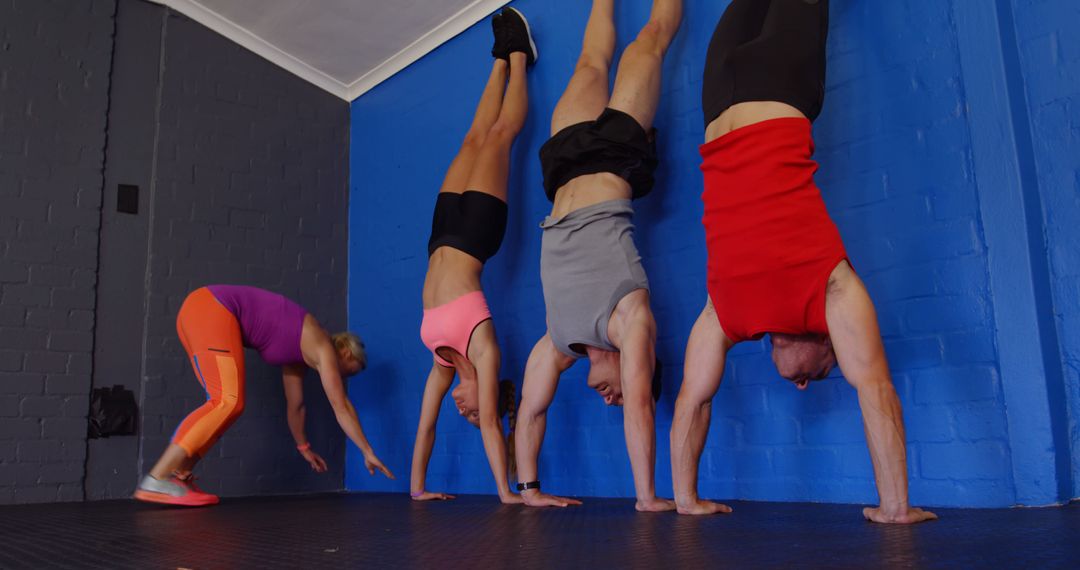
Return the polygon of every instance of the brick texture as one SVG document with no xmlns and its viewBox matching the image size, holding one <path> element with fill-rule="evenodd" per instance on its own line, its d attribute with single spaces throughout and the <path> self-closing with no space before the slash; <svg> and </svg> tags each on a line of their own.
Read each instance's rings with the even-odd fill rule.
<svg viewBox="0 0 1080 570">
<path fill-rule="evenodd" d="M 98 270 L 149 275 L 145 291 L 130 290 L 127 301 L 149 306 L 145 340 L 127 344 L 146 347 L 144 375 L 105 376 L 102 386 L 121 381 L 134 388 L 142 403 L 141 437 L 94 441 L 89 460 L 108 476 L 93 480 L 86 498 L 127 497 L 138 474 L 148 469 L 182 417 L 204 400 L 175 333 L 175 316 L 187 291 L 212 282 L 250 284 L 278 291 L 300 302 L 332 330 L 345 326 L 346 201 L 349 106 L 165 7 L 122 0 L 128 26 L 163 27 L 163 72 L 152 71 L 144 85 L 131 73 L 120 78 L 129 96 L 132 87 L 146 98 L 160 92 L 156 147 L 147 147 L 145 117 L 132 118 L 119 103 L 107 123 L 117 6 L 112 0 L 77 2 L 16 0 L 0 3 L 0 497 L 0 503 L 83 500 L 88 454 L 86 423 L 97 333 L 106 334 L 96 323 Z M 332 471 L 316 476 L 296 454 L 286 427 L 279 371 L 263 364 L 253 352 L 247 360 L 247 411 L 203 463 L 205 488 L 228 496 L 341 489 L 344 439 L 316 382 L 312 380 L 308 396 L 308 431 L 315 448 L 327 458 Z M 115 254 L 109 264 L 98 264 L 98 244 L 103 205 L 103 177 L 107 124 L 123 125 L 129 152 L 110 144 L 109 176 L 124 177 L 157 159 L 156 179 L 142 183 L 141 214 L 151 216 L 149 248 L 147 264 L 136 267 Z M 140 351 L 127 346 L 123 357 L 140 361 Z"/>
<path fill-rule="evenodd" d="M 146 374 L 143 387 L 143 471 L 151 466 L 182 418 L 206 399 L 175 333 L 175 317 L 188 291 L 215 283 L 249 284 L 278 292 L 298 301 L 332 331 L 345 327 L 346 201 L 349 105 L 315 88 L 183 16 L 171 11 L 166 22 L 156 181 L 150 237 Z M 308 431 L 314 448 L 328 459 L 330 473 L 314 474 L 296 452 L 284 418 L 284 402 L 279 369 L 265 365 L 253 351 L 246 357 L 246 412 L 204 460 L 200 469 L 204 488 L 227 495 L 333 490 L 342 488 L 344 439 L 313 372 L 307 386 Z"/>
<path fill-rule="evenodd" d="M 1080 5 L 1067 1 L 1012 0 L 1021 64 L 1023 68 L 1036 166 L 1046 226 L 1046 235 L 1053 290 L 1054 314 L 1058 332 L 1070 414 L 1069 430 L 1072 462 L 1072 497 L 1080 497 L 1080 354 L 1080 248 L 1076 247 L 1080 239 L 1080 84 L 1080 39 L 1070 31 L 1065 22 L 1075 22 L 1080 15 Z"/>
<path fill-rule="evenodd" d="M 831 18 L 826 105 L 815 126 L 818 185 L 876 305 L 896 386 L 905 408 L 912 500 L 925 505 L 1009 505 L 1014 501 L 997 352 L 984 237 L 978 199 L 981 184 L 973 172 L 965 87 L 950 2 L 834 3 Z M 387 381 L 360 385 L 352 394 L 361 414 L 383 412 L 373 428 L 373 441 L 413 440 L 422 388 L 430 360 L 418 336 L 429 217 L 441 179 L 464 134 L 489 68 L 487 27 L 478 25 L 354 102 L 350 231 L 350 324 L 362 331 L 371 330 L 371 374 Z M 877 499 L 856 396 L 839 374 L 801 393 L 779 378 L 770 360 L 767 341 L 742 344 L 731 353 L 725 379 L 713 406 L 713 422 L 701 467 L 700 492 L 712 497 L 873 503 Z M 649 275 L 658 330 L 657 354 L 665 364 L 666 389 L 657 409 L 657 489 L 671 495 L 668 432 L 689 330 L 705 298 L 705 258 L 697 148 L 703 139 L 700 97 L 705 48 L 726 3 L 689 0 L 683 26 L 666 59 L 658 125 L 661 162 L 656 192 L 635 204 L 638 243 Z M 551 207 L 542 193 L 537 151 L 548 135 L 549 119 L 577 58 L 589 3 L 523 0 L 514 4 L 528 14 L 544 57 L 530 73 L 530 118 L 512 154 L 509 228 L 502 250 L 485 268 L 484 282 L 503 354 L 503 376 L 519 382 L 529 350 L 545 329 L 538 268 L 540 232 L 536 226 Z M 586 362 L 564 374 L 547 423 L 540 477 L 553 493 L 632 497 L 633 486 L 623 438 L 621 410 L 607 408 L 584 385 Z M 445 402 L 428 480 L 432 490 L 494 493 L 478 432 L 457 418 L 450 401 Z M 650 2 L 622 2 L 616 21 L 622 48 L 645 21 Z M 404 490 L 407 483 L 370 479 L 352 457 L 345 482 L 350 489 Z M 403 446 L 387 458 L 393 469 L 407 472 L 411 448 Z M 1075 203 L 1075 167 L 1059 179 Z M 1064 37 L 1045 45 L 1074 55 Z M 1032 60 L 1049 78 L 1058 69 Z M 1049 106 L 1075 115 L 1070 102 Z M 1065 2 L 1032 2 L 1048 10 Z M 1058 131 L 1046 144 L 1071 135 Z"/>
<path fill-rule="evenodd" d="M 86 367 L 94 342 L 87 328 L 93 313 L 100 196 L 106 132 L 106 115 L 115 4 L 112 0 L 69 2 L 57 0 L 17 0 L 0 3 L 0 320 L 0 408 L 0 502 L 33 502 L 81 499 L 83 454 L 65 453 L 65 446 L 74 445 L 84 452 L 90 372 Z M 69 491 L 60 492 L 63 485 L 75 483 Z"/>
</svg>

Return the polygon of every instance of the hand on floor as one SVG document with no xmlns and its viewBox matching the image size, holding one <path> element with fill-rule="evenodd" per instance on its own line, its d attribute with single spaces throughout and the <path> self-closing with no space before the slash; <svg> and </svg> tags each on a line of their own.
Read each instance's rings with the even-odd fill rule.
<svg viewBox="0 0 1080 570">
<path fill-rule="evenodd" d="M 635 505 L 635 509 L 640 512 L 659 512 L 675 510 L 676 506 L 675 501 L 654 497 L 647 500 L 638 500 Z"/>
<path fill-rule="evenodd" d="M 506 496 L 500 495 L 500 500 L 502 504 L 520 504 L 524 503 L 524 500 L 519 494 L 509 493 Z"/>
<path fill-rule="evenodd" d="M 417 501 L 447 500 L 454 499 L 455 496 L 443 493 L 434 493 L 425 491 L 419 495 L 412 496 L 412 500 Z"/>
<path fill-rule="evenodd" d="M 561 507 L 565 507 L 571 505 L 581 505 L 582 501 L 550 495 L 542 493 L 536 493 L 527 496 L 522 495 L 523 500 L 526 505 L 533 507 L 548 507 L 552 506 Z"/>
<path fill-rule="evenodd" d="M 897 524 L 913 524 L 930 520 L 937 520 L 937 514 L 917 508 L 908 508 L 904 511 L 897 513 L 887 513 L 880 507 L 868 507 L 863 510 L 864 517 L 869 521 L 878 523 Z"/>
<path fill-rule="evenodd" d="M 685 505 L 679 505 L 677 510 L 679 514 L 694 515 L 727 514 L 733 511 L 729 506 L 723 504 L 705 500 L 694 500 L 693 502 Z"/>
</svg>

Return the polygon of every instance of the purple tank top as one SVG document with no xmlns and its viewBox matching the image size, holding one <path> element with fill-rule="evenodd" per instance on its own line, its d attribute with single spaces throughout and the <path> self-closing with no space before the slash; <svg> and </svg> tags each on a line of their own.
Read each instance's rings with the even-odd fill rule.
<svg viewBox="0 0 1080 570">
<path fill-rule="evenodd" d="M 250 286 L 211 285 L 206 287 L 222 305 L 237 317 L 241 328 L 244 346 L 257 350 L 265 362 L 275 366 L 304 363 L 300 347 L 301 333 L 306 312 L 302 307 L 281 295 Z"/>
</svg>

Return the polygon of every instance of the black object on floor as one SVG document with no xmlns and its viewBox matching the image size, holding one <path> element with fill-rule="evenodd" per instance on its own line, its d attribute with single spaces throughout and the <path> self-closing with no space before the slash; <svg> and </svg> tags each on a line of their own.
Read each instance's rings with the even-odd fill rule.
<svg viewBox="0 0 1080 570">
<path fill-rule="evenodd" d="M 1059 508 L 973 510 L 933 509 L 943 518 L 908 528 L 864 523 L 858 506 L 776 503 L 731 503 L 736 513 L 705 518 L 680 517 L 672 513 L 635 513 L 632 500 L 586 499 L 585 506 L 543 510 L 500 505 L 494 497 L 469 496 L 446 502 L 416 503 L 403 494 L 332 494 L 268 498 L 226 499 L 220 506 L 198 509 L 170 508 L 120 501 L 1 507 L 0 512 L 0 568 L 341 568 L 416 567 L 439 568 L 695 568 L 818 567 L 841 568 L 900 567 L 957 568 L 1075 568 L 1080 560 L 1080 504 Z"/>
</svg>

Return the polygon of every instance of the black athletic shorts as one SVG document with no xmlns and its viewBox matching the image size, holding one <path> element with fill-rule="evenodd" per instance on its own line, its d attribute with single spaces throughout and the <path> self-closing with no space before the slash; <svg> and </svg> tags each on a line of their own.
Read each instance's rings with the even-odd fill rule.
<svg viewBox="0 0 1080 570">
<path fill-rule="evenodd" d="M 811 121 L 817 119 L 823 105 L 826 64 L 825 52 L 828 29 L 828 0 L 733 0 L 724 13 L 716 28 L 708 48 L 703 80 L 702 107 L 706 126 L 733 104 L 752 101 L 776 101 L 786 103 L 798 109 Z"/>
<path fill-rule="evenodd" d="M 477 191 L 467 191 L 460 194 L 449 192 L 440 192 L 434 210 L 428 248 L 429 258 L 439 247 L 449 246 L 469 254 L 484 263 L 498 251 L 503 240 L 507 224 L 508 210 L 506 202 L 492 195 Z"/>
<path fill-rule="evenodd" d="M 544 189 L 549 200 L 554 201 L 557 190 L 571 180 L 579 176 L 604 172 L 612 173 L 626 180 L 632 188 L 632 198 L 636 199 L 645 196 L 652 190 L 654 183 L 654 173 L 658 163 L 655 144 L 655 130 L 648 134 L 633 117 L 622 111 L 606 108 L 596 120 L 583 122 L 566 127 L 550 138 L 540 149 L 540 157 L 544 180 Z"/>
</svg>

